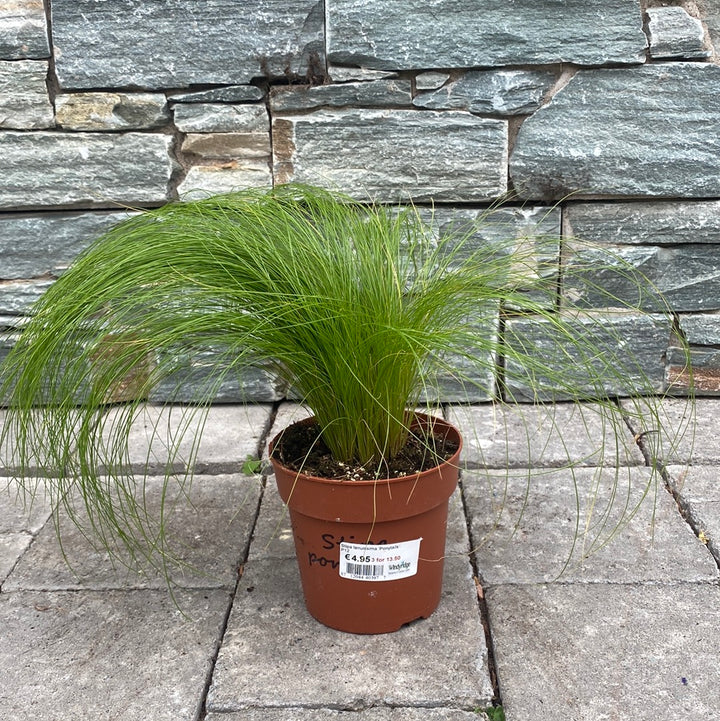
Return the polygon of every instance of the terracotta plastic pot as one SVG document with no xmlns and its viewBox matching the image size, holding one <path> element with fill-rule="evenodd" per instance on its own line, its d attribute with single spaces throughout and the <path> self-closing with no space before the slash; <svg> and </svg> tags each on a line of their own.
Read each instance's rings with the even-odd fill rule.
<svg viewBox="0 0 720 721">
<path fill-rule="evenodd" d="M 312 616 L 329 627 L 348 632 L 370 634 L 391 632 L 416 619 L 429 617 L 440 602 L 445 548 L 448 501 L 457 485 L 461 439 L 458 430 L 443 420 L 432 418 L 434 431 L 458 444 L 458 451 L 440 466 L 412 476 L 393 479 L 361 481 L 333 480 L 306 475 L 287 468 L 276 460 L 272 460 L 279 492 L 289 510 L 306 607 Z M 418 414 L 418 422 L 426 426 L 431 420 Z M 279 435 L 270 444 L 271 454 Z M 312 423 L 312 418 L 299 423 Z"/>
</svg>

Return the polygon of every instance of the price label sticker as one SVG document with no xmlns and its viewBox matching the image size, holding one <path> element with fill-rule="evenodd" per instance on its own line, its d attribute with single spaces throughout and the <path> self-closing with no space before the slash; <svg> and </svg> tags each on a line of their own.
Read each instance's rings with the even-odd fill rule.
<svg viewBox="0 0 720 721">
<path fill-rule="evenodd" d="M 342 542 L 340 546 L 340 559 L 339 572 L 341 577 L 355 580 L 370 581 L 384 581 L 395 580 L 412 576 L 417 573 L 420 544 L 422 539 L 414 540 L 391 544 L 377 545 L 361 544 Z"/>
</svg>

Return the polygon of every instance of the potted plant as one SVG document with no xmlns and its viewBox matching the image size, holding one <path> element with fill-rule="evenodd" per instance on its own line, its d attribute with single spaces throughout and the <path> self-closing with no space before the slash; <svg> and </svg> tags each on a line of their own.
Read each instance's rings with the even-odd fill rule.
<svg viewBox="0 0 720 721">
<path fill-rule="evenodd" d="M 268 191 L 245 191 L 192 202 L 171 204 L 128 219 L 105 234 L 46 292 L 0 370 L 0 397 L 8 405 L 0 443 L 21 481 L 32 494 L 34 477 L 49 476 L 56 500 L 111 551 L 127 551 L 134 558 L 167 563 L 165 530 L 144 512 L 142 480 L 128 472 L 128 436 L 133 418 L 156 385 L 176 373 L 177 351 L 191 353 L 219 347 L 215 381 L 250 365 L 271 368 L 312 412 L 312 417 L 281 432 L 269 446 L 279 490 L 290 509 L 306 601 L 310 612 L 329 626 L 356 632 L 385 632 L 431 613 L 439 601 L 448 499 L 457 484 L 461 439 L 457 430 L 433 413 L 415 411 L 438 395 L 435 390 L 449 376 L 472 385 L 478 368 L 499 373 L 498 395 L 512 401 L 515 378 L 535 400 L 590 397 L 613 413 L 621 413 L 611 396 L 624 383 L 632 393 L 659 390 L 643 383 L 631 358 L 617 352 L 618 340 L 602 322 L 583 322 L 557 302 L 557 250 L 547 254 L 534 243 L 475 243 L 474 228 L 460 226 L 439 236 L 415 208 L 368 207 L 336 193 L 291 184 Z M 501 316 L 540 318 L 553 348 L 539 347 L 487 322 Z M 210 383 L 184 412 L 195 413 L 211 404 L 216 386 Z M 165 483 L 185 483 L 192 474 L 178 476 L 169 463 Z M 79 488 L 84 513 L 68 501 Z"/>
</svg>

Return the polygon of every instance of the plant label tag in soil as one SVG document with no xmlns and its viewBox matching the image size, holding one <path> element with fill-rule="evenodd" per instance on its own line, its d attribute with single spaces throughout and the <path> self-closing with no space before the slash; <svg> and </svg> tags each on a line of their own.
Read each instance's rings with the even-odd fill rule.
<svg viewBox="0 0 720 721">
<path fill-rule="evenodd" d="M 340 546 L 340 561 L 339 572 L 341 577 L 355 580 L 370 581 L 390 581 L 412 576 L 417 574 L 420 543 L 422 539 L 417 539 L 398 543 L 379 545 L 361 544 L 342 542 Z"/>
</svg>

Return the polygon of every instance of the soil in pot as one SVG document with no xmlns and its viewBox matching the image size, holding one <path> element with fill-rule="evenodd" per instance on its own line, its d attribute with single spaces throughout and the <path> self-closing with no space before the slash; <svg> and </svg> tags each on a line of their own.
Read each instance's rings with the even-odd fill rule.
<svg viewBox="0 0 720 721">
<path fill-rule="evenodd" d="M 413 475 L 428 470 L 449 459 L 457 452 L 459 445 L 457 441 L 444 432 L 444 427 L 440 431 L 424 437 L 410 436 L 403 449 L 391 459 L 380 462 L 376 461 L 363 464 L 338 461 L 333 457 L 321 436 L 319 425 L 315 422 L 294 423 L 277 436 L 273 448 L 273 457 L 288 468 L 312 476 L 337 480 L 374 480 L 380 478 L 396 478 Z"/>
</svg>

